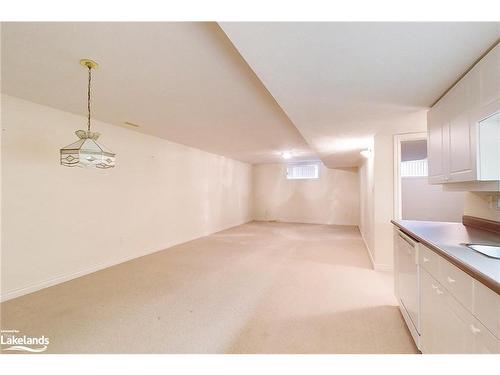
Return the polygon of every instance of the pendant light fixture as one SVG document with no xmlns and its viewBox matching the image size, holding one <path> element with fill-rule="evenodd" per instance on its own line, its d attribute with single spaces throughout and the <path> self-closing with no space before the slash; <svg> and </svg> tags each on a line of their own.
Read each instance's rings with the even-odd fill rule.
<svg viewBox="0 0 500 375">
<path fill-rule="evenodd" d="M 97 142 L 100 133 L 91 131 L 91 91 L 92 69 L 97 68 L 98 64 L 94 61 L 87 59 L 81 59 L 80 64 L 88 69 L 88 80 L 87 103 L 88 116 L 87 117 L 87 130 L 77 130 L 75 133 L 79 140 L 61 149 L 60 150 L 60 159 L 61 165 L 69 167 L 85 167 L 105 169 L 115 167 L 115 154 Z"/>
</svg>

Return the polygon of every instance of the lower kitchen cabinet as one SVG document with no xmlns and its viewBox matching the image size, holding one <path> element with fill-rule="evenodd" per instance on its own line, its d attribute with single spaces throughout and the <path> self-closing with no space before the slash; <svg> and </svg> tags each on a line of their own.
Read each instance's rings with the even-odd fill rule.
<svg viewBox="0 0 500 375">
<path fill-rule="evenodd" d="M 423 244 L 419 244 L 420 308 L 420 349 L 425 353 L 500 353 L 500 339 L 496 336 L 499 332 L 498 325 L 500 318 L 500 297 L 482 284 L 459 269 L 443 258 L 434 253 Z"/>
<path fill-rule="evenodd" d="M 466 318 L 459 303 L 455 301 L 445 288 L 430 275 L 425 270 L 421 270 L 421 345 L 422 352 L 427 353 L 445 354 L 448 353 L 475 353 L 473 341 L 473 336 Z"/>
<path fill-rule="evenodd" d="M 400 310 L 418 348 L 425 354 L 444 354 L 467 353 L 472 354 L 491 353 L 500 354 L 500 295 L 452 264 L 448 260 L 415 239 L 396 229 L 394 238 L 395 248 L 395 292 L 400 306 Z"/>
<path fill-rule="evenodd" d="M 460 303 L 435 279 L 425 270 L 421 268 L 421 311 L 420 321 L 421 325 L 421 333 L 420 344 L 423 353 L 444 354 L 466 353 L 479 354 L 487 354 L 500 353 L 500 341 Z"/>
</svg>

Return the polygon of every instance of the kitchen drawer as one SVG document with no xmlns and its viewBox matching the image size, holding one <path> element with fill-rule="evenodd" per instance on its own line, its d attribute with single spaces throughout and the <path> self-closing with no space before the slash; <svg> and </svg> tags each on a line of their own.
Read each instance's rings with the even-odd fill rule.
<svg viewBox="0 0 500 375">
<path fill-rule="evenodd" d="M 423 244 L 419 244 L 420 248 L 419 249 L 419 265 L 432 275 L 433 277 L 438 278 L 439 272 L 439 264 L 441 260 L 441 257 L 433 251 L 428 248 Z"/>
<path fill-rule="evenodd" d="M 458 301 L 467 309 L 472 312 L 473 310 L 473 290 L 474 280 L 467 274 L 443 258 L 440 258 L 439 271 L 439 276 L 438 280 L 450 293 Z"/>
<path fill-rule="evenodd" d="M 473 309 L 472 311 L 476 318 L 484 325 L 500 340 L 500 296 L 490 289 L 479 282 L 475 280 L 474 283 L 474 294 Z"/>
</svg>

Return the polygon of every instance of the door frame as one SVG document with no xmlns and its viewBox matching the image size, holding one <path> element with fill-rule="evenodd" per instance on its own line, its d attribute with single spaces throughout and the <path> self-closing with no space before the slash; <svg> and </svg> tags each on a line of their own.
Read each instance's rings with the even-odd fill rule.
<svg viewBox="0 0 500 375">
<path fill-rule="evenodd" d="M 401 160 L 401 142 L 405 141 L 418 140 L 427 140 L 428 137 L 427 132 L 414 132 L 416 133 L 395 134 L 393 139 L 394 151 L 394 174 L 393 172 L 394 180 L 394 205 L 393 203 L 394 210 L 393 214 L 394 220 L 401 220 L 402 218 L 401 184 L 400 166 Z"/>
</svg>

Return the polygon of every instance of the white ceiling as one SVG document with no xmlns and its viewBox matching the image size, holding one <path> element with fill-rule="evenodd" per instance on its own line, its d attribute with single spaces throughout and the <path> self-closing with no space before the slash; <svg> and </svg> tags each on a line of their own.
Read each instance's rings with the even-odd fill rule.
<svg viewBox="0 0 500 375">
<path fill-rule="evenodd" d="M 280 153 L 288 149 L 294 152 L 294 160 L 312 160 L 319 156 L 328 167 L 356 166 L 359 162 L 359 150 L 369 146 L 375 133 L 394 128 L 407 116 L 428 107 L 499 37 L 499 23 L 221 23 L 223 30 L 215 23 L 2 23 L 2 92 L 74 113 L 86 114 L 86 72 L 77 62 L 82 58 L 93 58 L 101 64 L 94 75 L 94 118 L 120 126 L 126 121 L 142 125 L 135 130 L 250 163 L 281 162 Z"/>
<path fill-rule="evenodd" d="M 371 138 L 375 133 L 395 126 L 408 114 L 428 107 L 486 50 L 500 37 L 499 23 L 294 23 L 220 23 L 222 28 L 241 54 L 307 141 L 319 154 L 324 163 L 330 167 L 343 167 L 357 165 L 360 158 L 359 151 L 369 146 Z"/>
<path fill-rule="evenodd" d="M 142 125 L 136 130 L 183 144 L 250 163 L 257 163 L 281 161 L 280 152 L 291 149 L 295 160 L 318 160 L 303 138 L 259 80 L 238 53 L 216 23 L 2 23 L 2 92 L 14 96 L 77 114 L 86 114 L 86 95 L 87 73 L 79 64 L 80 58 L 92 58 L 100 64 L 93 81 L 93 117 L 119 126 L 126 121 Z"/>
</svg>

